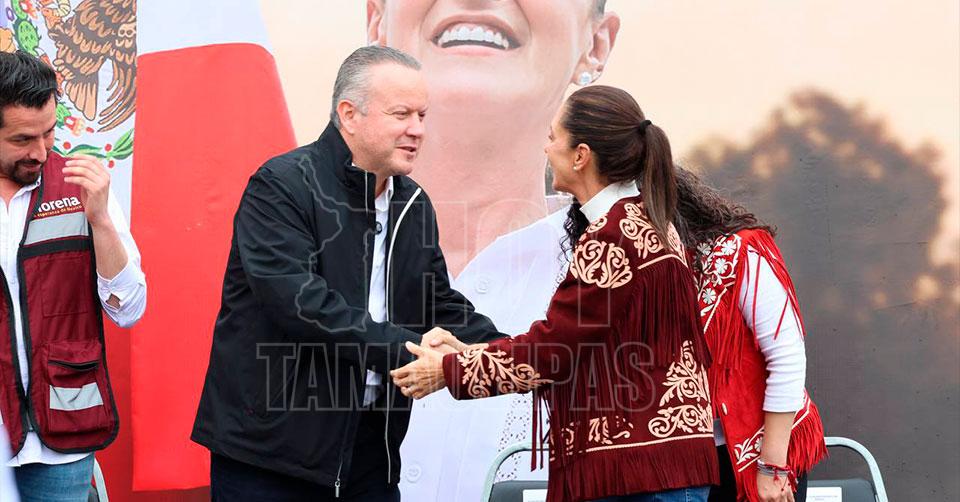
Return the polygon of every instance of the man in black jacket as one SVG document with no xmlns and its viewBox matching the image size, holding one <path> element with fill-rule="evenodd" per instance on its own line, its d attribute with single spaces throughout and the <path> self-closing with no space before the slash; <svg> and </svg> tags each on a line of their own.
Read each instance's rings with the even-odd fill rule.
<svg viewBox="0 0 960 502">
<path fill-rule="evenodd" d="M 446 266 L 439 245 L 435 214 L 427 195 L 408 177 L 422 141 L 427 92 L 416 60 L 394 49 L 367 46 L 354 52 L 341 66 L 335 85 L 331 123 L 316 142 L 270 160 L 251 177 L 238 208 L 209 366 L 191 439 L 211 449 L 211 487 L 213 500 L 332 500 L 399 501 L 399 449 L 409 419 L 409 401 L 388 380 L 386 373 L 413 360 L 403 343 L 455 342 L 446 329 L 468 344 L 500 336 L 487 318 L 477 313 L 463 296 L 450 288 Z"/>
</svg>

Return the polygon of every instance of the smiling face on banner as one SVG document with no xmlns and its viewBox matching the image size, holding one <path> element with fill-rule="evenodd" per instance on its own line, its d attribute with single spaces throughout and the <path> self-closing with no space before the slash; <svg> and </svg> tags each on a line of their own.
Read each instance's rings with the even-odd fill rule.
<svg viewBox="0 0 960 502">
<path fill-rule="evenodd" d="M 401 50 L 420 60 L 429 91 L 431 112 L 426 127 L 431 131 L 422 148 L 413 177 L 426 190 L 437 205 L 441 242 L 451 272 L 455 277 L 483 250 L 499 237 L 543 219 L 554 208 L 549 207 L 544 179 L 545 156 L 542 147 L 552 118 L 572 84 L 581 85 L 599 78 L 613 49 L 620 26 L 619 15 L 604 10 L 605 0 L 504 0 L 498 1 L 430 0 L 369 0 L 366 4 L 366 42 Z"/>
<path fill-rule="evenodd" d="M 508 104 L 521 110 L 526 106 L 545 107 L 559 101 L 570 83 L 576 82 L 582 72 L 596 72 L 605 60 L 611 41 L 596 45 L 594 38 L 598 23 L 602 20 L 596 9 L 596 0 L 515 0 L 491 2 L 468 2 L 456 0 L 373 0 L 368 3 L 368 41 L 400 49 L 421 61 L 437 103 L 444 103 L 453 98 L 480 100 Z"/>
</svg>

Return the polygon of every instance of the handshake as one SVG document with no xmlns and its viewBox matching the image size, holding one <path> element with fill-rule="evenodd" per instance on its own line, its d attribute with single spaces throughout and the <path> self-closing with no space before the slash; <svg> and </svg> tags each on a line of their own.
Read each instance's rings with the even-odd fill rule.
<svg viewBox="0 0 960 502">
<path fill-rule="evenodd" d="M 463 351 L 471 346 L 463 343 L 447 331 L 439 327 L 435 327 L 423 335 L 419 346 L 411 342 L 406 343 L 407 350 L 417 357 L 417 360 L 390 372 L 394 384 L 398 386 L 404 396 L 419 399 L 446 387 L 442 364 L 444 355 Z"/>
</svg>

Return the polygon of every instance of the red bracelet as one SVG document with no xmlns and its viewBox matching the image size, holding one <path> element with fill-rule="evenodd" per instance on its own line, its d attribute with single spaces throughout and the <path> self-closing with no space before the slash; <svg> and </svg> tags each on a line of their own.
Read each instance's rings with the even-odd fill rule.
<svg viewBox="0 0 960 502">
<path fill-rule="evenodd" d="M 782 466 L 766 463 L 758 459 L 757 464 L 759 474 L 760 473 L 773 476 L 774 481 L 778 481 L 780 473 L 784 475 L 790 484 L 792 491 L 796 491 L 797 485 L 796 475 L 790 466 Z"/>
</svg>

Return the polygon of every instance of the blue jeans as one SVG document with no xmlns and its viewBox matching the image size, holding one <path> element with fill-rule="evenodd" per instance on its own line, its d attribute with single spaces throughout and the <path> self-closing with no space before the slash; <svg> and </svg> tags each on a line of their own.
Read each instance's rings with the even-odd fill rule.
<svg viewBox="0 0 960 502">
<path fill-rule="evenodd" d="M 37 463 L 27 464 L 13 469 L 18 490 L 22 502 L 86 502 L 91 488 L 93 475 L 94 455 L 92 454 L 81 460 L 67 464 L 51 465 Z"/>
<path fill-rule="evenodd" d="M 710 491 L 710 486 L 702 486 L 656 492 L 611 497 L 598 500 L 594 502 L 706 502 Z"/>
</svg>

